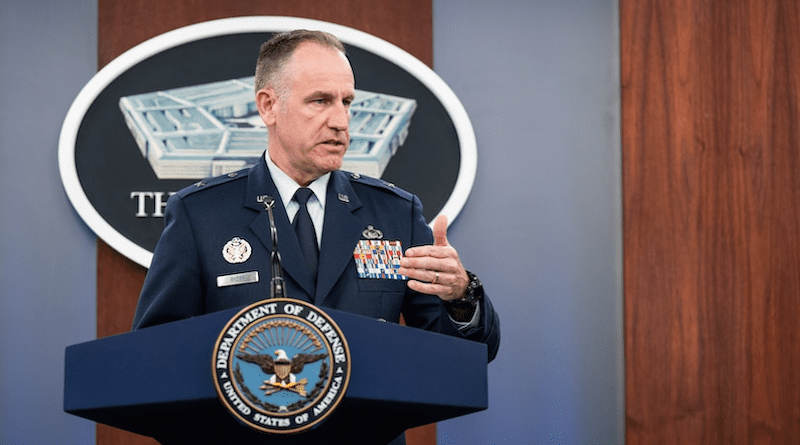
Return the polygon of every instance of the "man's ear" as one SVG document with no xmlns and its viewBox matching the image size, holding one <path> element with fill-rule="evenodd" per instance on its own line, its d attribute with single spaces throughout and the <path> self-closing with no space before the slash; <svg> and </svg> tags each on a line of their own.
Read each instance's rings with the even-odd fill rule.
<svg viewBox="0 0 800 445">
<path fill-rule="evenodd" d="M 270 127 L 275 124 L 275 116 L 277 112 L 277 106 L 278 98 L 274 88 L 261 88 L 256 94 L 256 104 L 260 117 L 267 127 Z"/>
</svg>

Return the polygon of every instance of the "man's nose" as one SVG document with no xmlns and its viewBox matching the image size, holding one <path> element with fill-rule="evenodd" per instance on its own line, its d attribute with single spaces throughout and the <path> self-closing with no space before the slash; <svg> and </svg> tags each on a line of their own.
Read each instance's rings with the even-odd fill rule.
<svg viewBox="0 0 800 445">
<path fill-rule="evenodd" d="M 349 108 L 343 104 L 340 104 L 332 108 L 329 118 L 329 125 L 330 127 L 340 131 L 344 131 L 348 129 L 349 125 L 350 116 L 350 112 Z"/>
</svg>

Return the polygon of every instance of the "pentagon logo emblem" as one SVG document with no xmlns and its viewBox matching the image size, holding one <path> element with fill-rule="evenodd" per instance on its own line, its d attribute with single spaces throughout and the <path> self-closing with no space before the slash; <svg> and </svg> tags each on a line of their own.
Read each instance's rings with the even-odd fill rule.
<svg viewBox="0 0 800 445">
<path fill-rule="evenodd" d="M 250 305 L 231 318 L 220 334 L 214 348 L 213 363 L 214 382 L 219 397 L 225 407 L 236 417 L 252 428 L 267 433 L 286 434 L 304 431 L 323 421 L 337 408 L 345 394 L 350 378 L 350 351 L 342 332 L 332 319 L 318 308 L 302 301 L 290 299 L 269 299 Z"/>
<path fill-rule="evenodd" d="M 361 31 L 332 23 L 292 17 L 259 16 L 226 18 L 193 24 L 154 37 L 130 49 L 99 71 L 82 89 L 65 116 L 58 145 L 58 162 L 61 179 L 70 202 L 87 225 L 111 247 L 144 267 L 149 267 L 157 241 L 163 229 L 164 206 L 168 197 L 184 187 L 206 188 L 210 183 L 202 178 L 228 174 L 256 163 L 266 147 L 267 130 L 256 113 L 252 73 L 260 45 L 277 32 L 293 29 L 317 29 L 335 34 L 346 46 L 356 73 L 380 73 L 368 77 L 369 89 L 355 91 L 350 132 L 352 139 L 341 168 L 361 175 L 382 178 L 417 194 L 425 206 L 425 218 L 431 222 L 439 212 L 453 221 L 466 203 L 475 179 L 477 168 L 477 142 L 468 114 L 454 92 L 429 66 L 393 44 Z M 435 169 L 414 168 L 419 164 L 437 163 Z M 348 202 L 349 196 L 342 194 L 336 202 Z"/>
</svg>

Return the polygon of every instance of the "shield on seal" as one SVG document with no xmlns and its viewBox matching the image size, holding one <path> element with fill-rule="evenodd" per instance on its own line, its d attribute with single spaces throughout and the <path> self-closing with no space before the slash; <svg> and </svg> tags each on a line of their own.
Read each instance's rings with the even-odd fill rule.
<svg viewBox="0 0 800 445">
<path fill-rule="evenodd" d="M 286 381 L 290 373 L 291 367 L 291 362 L 287 361 L 276 361 L 274 369 L 275 369 L 275 374 L 280 381 Z"/>
</svg>

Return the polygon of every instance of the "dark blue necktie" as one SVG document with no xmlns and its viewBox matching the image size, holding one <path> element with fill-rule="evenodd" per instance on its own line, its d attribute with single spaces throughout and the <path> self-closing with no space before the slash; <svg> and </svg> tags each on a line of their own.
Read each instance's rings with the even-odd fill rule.
<svg viewBox="0 0 800 445">
<path fill-rule="evenodd" d="M 308 188 L 299 188 L 296 192 L 293 199 L 299 203 L 299 209 L 293 221 L 293 226 L 295 230 L 304 256 L 309 270 L 316 284 L 318 264 L 318 249 L 317 240 L 314 227 L 306 205 L 310 197 L 313 196 L 313 191 Z"/>
</svg>

